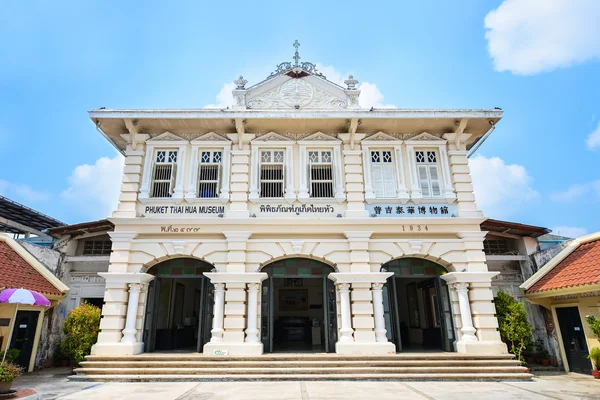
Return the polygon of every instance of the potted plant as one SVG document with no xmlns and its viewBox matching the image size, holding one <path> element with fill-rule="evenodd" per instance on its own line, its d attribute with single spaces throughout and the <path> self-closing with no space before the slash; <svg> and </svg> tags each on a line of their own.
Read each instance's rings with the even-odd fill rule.
<svg viewBox="0 0 600 400">
<path fill-rule="evenodd" d="M 533 326 L 528 322 L 526 312 L 523 303 L 519 302 L 508 293 L 501 289 L 497 294 L 494 300 L 501 338 L 507 345 L 511 353 L 523 364 L 525 361 L 523 358 L 523 352 L 527 346 L 531 341 Z"/>
<path fill-rule="evenodd" d="M 12 348 L 12 349 L 5 350 L 5 352 L 0 353 L 0 362 L 3 358 L 6 362 L 11 363 L 15 361 L 19 356 L 21 350 Z"/>
<path fill-rule="evenodd" d="M 11 362 L 5 362 L 0 364 L 0 394 L 9 392 L 13 381 L 23 373 L 23 368 Z"/>
<path fill-rule="evenodd" d="M 60 345 L 60 352 L 72 361 L 73 365 L 79 365 L 90 353 L 92 345 L 97 341 L 101 316 L 101 309 L 88 303 L 84 303 L 70 312 L 65 320 L 63 328 L 65 335 Z"/>
<path fill-rule="evenodd" d="M 550 366 L 551 360 L 550 361 L 550 356 L 547 350 L 545 349 L 543 349 L 540 354 L 541 360 L 543 366 Z"/>
<path fill-rule="evenodd" d="M 595 347 L 590 350 L 588 357 L 591 361 L 593 365 L 593 369 L 592 374 L 596 379 L 600 379 L 600 349 L 599 347 Z"/>
</svg>

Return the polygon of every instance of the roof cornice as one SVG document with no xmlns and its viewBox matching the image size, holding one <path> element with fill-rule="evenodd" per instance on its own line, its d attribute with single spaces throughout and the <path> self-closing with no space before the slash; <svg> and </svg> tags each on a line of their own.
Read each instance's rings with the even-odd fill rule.
<svg viewBox="0 0 600 400">
<path fill-rule="evenodd" d="M 269 109 L 267 110 L 255 109 L 237 110 L 229 109 L 96 109 L 88 111 L 89 117 L 93 119 L 109 119 L 113 118 L 124 119 L 158 118 L 167 119 L 212 119 L 229 118 L 282 119 L 300 119 L 359 118 L 373 119 L 386 118 L 502 118 L 504 111 L 495 109 L 375 109 L 371 111 L 367 109 L 361 110 L 278 110 Z"/>
</svg>

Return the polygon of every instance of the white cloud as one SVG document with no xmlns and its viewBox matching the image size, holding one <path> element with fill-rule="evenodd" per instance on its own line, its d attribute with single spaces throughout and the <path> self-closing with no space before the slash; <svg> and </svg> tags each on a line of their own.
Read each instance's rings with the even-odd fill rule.
<svg viewBox="0 0 600 400">
<path fill-rule="evenodd" d="M 598 197 L 600 197 L 600 180 L 595 180 L 587 183 L 571 185 L 567 190 L 560 192 L 556 192 L 549 195 L 552 201 L 567 203 L 575 201 L 586 195 L 594 194 Z"/>
<path fill-rule="evenodd" d="M 233 104 L 234 104 L 234 100 L 232 92 L 235 88 L 235 83 L 225 83 L 216 97 L 216 103 L 207 105 L 203 108 L 228 108 L 226 107 L 232 108 Z"/>
<path fill-rule="evenodd" d="M 551 229 L 553 234 L 572 238 L 575 238 L 586 235 L 588 233 L 587 229 L 579 227 L 563 226 L 559 226 Z"/>
<path fill-rule="evenodd" d="M 97 160 L 93 165 L 85 164 L 75 167 L 68 179 L 69 187 L 61 193 L 61 196 L 79 210 L 86 218 L 99 219 L 108 217 L 116 208 L 120 191 L 122 176 L 124 158 L 119 154 L 112 158 L 104 157 Z"/>
<path fill-rule="evenodd" d="M 18 201 L 25 202 L 44 202 L 49 200 L 52 196 L 46 192 L 36 191 L 29 186 L 25 184 L 18 183 L 14 183 L 4 180 L 0 179 L 0 194 L 4 195 L 5 197 L 12 198 Z"/>
<path fill-rule="evenodd" d="M 586 144 L 589 150 L 590 149 L 591 150 L 600 149 L 600 123 L 599 121 L 598 125 L 594 131 L 589 134 L 586 140 Z"/>
<path fill-rule="evenodd" d="M 508 71 L 520 75 L 531 75 L 573 65 L 600 58 L 600 25 L 597 21 L 600 17 L 600 0 L 504 0 L 500 6 L 486 15 L 484 22 L 489 51 L 497 71 Z"/>
<path fill-rule="evenodd" d="M 507 218 L 516 214 L 540 196 L 531 186 L 532 180 L 524 166 L 513 164 L 507 164 L 501 159 L 497 157 L 488 158 L 478 155 L 469 160 L 477 204 L 486 216 L 493 218 Z"/>
</svg>

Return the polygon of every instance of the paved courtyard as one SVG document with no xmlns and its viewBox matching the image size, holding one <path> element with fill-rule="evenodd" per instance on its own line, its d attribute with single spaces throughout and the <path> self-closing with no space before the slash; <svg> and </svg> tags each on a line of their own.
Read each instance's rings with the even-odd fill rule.
<svg viewBox="0 0 600 400">
<path fill-rule="evenodd" d="M 470 400 L 483 399 L 489 400 L 518 399 L 600 399 L 600 381 L 588 376 L 576 374 L 556 374 L 540 376 L 529 382 L 334 382 L 330 381 L 284 382 L 189 382 L 126 383 L 69 382 L 67 378 L 68 369 L 51 369 L 25 375 L 15 383 L 14 387 L 36 389 L 41 400 L 66 399 L 102 400 L 119 399 L 168 400 L 172 399 L 187 400 L 236 400 L 253 399 L 267 400 L 276 399 L 304 400 L 371 399 L 379 400 L 416 399 Z"/>
</svg>

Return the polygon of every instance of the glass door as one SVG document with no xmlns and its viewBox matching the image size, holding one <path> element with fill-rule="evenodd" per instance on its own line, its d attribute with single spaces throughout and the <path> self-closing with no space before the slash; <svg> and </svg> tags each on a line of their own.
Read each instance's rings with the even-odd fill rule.
<svg viewBox="0 0 600 400">
<path fill-rule="evenodd" d="M 213 321 L 214 299 L 214 286 L 209 279 L 205 277 L 206 278 L 202 278 L 201 293 L 199 312 L 199 328 L 197 346 L 197 351 L 202 353 L 203 346 L 210 341 Z"/>
<path fill-rule="evenodd" d="M 335 353 L 335 345 L 337 342 L 337 314 L 336 291 L 334 283 L 326 277 L 324 277 L 324 291 L 325 295 L 324 304 L 325 312 L 325 330 L 324 335 L 326 339 L 325 342 L 326 346 L 325 348 L 326 352 Z"/>
<path fill-rule="evenodd" d="M 268 353 L 272 352 L 272 340 L 270 332 L 271 332 L 271 314 L 270 309 L 271 299 L 272 277 L 267 278 L 269 279 L 264 280 L 262 284 L 261 301 L 261 327 L 260 331 L 261 335 L 261 339 L 264 348 L 264 352 Z"/>
<path fill-rule="evenodd" d="M 455 335 L 453 321 L 452 311 L 447 282 L 440 278 L 436 278 L 435 282 L 437 297 L 437 305 L 439 312 L 441 324 L 442 341 L 443 349 L 446 351 L 450 352 L 454 351 L 454 347 Z"/>
<path fill-rule="evenodd" d="M 143 341 L 145 345 L 145 352 L 154 352 L 155 350 L 156 318 L 154 317 L 158 314 L 158 310 L 160 287 L 160 278 L 156 278 L 149 282 L 146 302 L 145 317 L 143 337 Z"/>
</svg>

